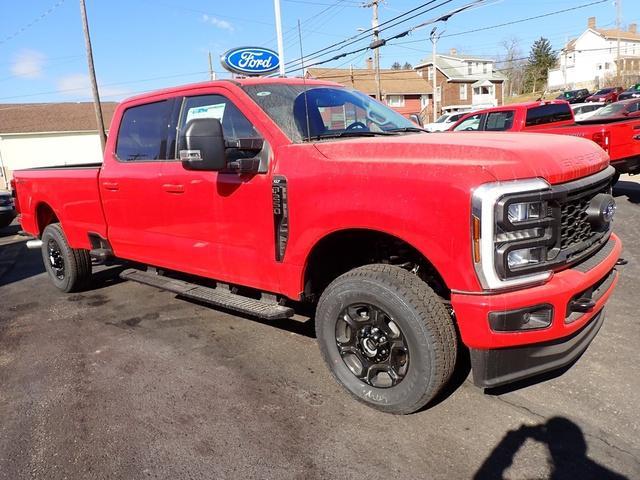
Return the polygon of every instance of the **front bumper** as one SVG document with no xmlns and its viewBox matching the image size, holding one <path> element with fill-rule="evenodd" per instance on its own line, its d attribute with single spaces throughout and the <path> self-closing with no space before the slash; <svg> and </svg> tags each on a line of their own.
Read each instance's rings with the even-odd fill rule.
<svg viewBox="0 0 640 480">
<path fill-rule="evenodd" d="M 568 364 L 586 348 L 602 322 L 601 313 L 617 282 L 618 274 L 614 267 L 620 256 L 622 246 L 618 237 L 613 233 L 608 242 L 595 254 L 571 268 L 558 272 L 545 284 L 503 293 L 489 294 L 453 293 L 451 299 L 463 342 L 471 349 L 474 374 L 482 386 L 496 386 L 557 368 L 557 365 Z M 488 313 L 515 310 L 544 304 L 553 306 L 551 325 L 541 329 L 500 332 L 491 330 Z M 568 307 L 570 302 L 584 292 L 589 292 L 594 302 L 593 308 L 583 313 L 572 312 Z M 545 347 L 550 345 L 554 347 L 551 356 Z M 581 337 L 576 346 L 572 345 L 574 337 Z M 595 330 L 587 325 L 599 325 Z M 527 362 L 532 358 L 536 359 L 532 364 Z M 511 365 L 507 366 L 498 365 L 505 362 Z M 516 361 L 516 357 L 523 359 Z"/>
</svg>

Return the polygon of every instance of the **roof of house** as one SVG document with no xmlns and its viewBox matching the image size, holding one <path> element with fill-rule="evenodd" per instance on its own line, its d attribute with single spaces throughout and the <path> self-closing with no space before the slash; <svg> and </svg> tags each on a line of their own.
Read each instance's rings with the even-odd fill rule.
<svg viewBox="0 0 640 480">
<path fill-rule="evenodd" d="M 636 32 L 632 31 L 628 31 L 615 29 L 603 29 L 597 28 L 592 30 L 601 35 L 608 40 L 616 40 L 619 35 L 621 40 L 632 41 L 640 42 L 640 34 Z"/>
<path fill-rule="evenodd" d="M 375 94 L 377 90 L 374 71 L 371 69 L 348 69 L 326 68 L 309 68 L 307 71 L 307 76 L 316 79 L 333 81 L 356 89 L 369 94 Z M 414 70 L 404 70 L 382 69 L 380 72 L 380 80 L 382 93 L 387 95 L 392 94 L 426 94 L 432 92 L 432 87 L 430 83 L 417 72 Z"/>
<path fill-rule="evenodd" d="M 93 102 L 72 103 L 45 103 L 23 104 L 0 104 L 0 135 L 4 134 L 50 132 L 91 131 L 97 131 Z M 103 102 L 102 108 L 105 127 L 108 128 L 117 103 L 113 102 Z"/>
<path fill-rule="evenodd" d="M 451 80 L 461 80 L 474 81 L 486 79 L 494 81 L 503 81 L 506 79 L 501 73 L 494 71 L 492 67 L 490 72 L 483 74 L 468 74 L 468 66 L 465 62 L 471 60 L 482 60 L 487 62 L 493 64 L 494 60 L 466 57 L 458 55 L 444 55 L 438 54 L 436 57 L 436 67 Z M 413 68 L 423 68 L 432 65 L 432 58 L 427 58 Z"/>
</svg>

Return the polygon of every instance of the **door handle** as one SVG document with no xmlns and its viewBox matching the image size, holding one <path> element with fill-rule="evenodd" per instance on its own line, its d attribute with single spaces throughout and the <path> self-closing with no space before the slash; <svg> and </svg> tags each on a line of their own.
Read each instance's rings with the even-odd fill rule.
<svg viewBox="0 0 640 480">
<path fill-rule="evenodd" d="M 633 139 L 636 140 L 640 140 L 640 134 L 638 135 L 633 136 Z"/>
<path fill-rule="evenodd" d="M 118 191 L 119 189 L 119 184 L 116 182 L 103 182 L 103 186 L 106 190 L 113 191 Z"/>
<path fill-rule="evenodd" d="M 162 186 L 165 191 L 169 193 L 184 193 L 185 190 L 184 185 L 178 184 L 171 184 L 167 183 Z"/>
</svg>

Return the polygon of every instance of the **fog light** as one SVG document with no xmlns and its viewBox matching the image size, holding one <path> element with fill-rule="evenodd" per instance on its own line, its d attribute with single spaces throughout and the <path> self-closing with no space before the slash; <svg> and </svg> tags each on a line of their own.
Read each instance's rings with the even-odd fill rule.
<svg viewBox="0 0 640 480">
<path fill-rule="evenodd" d="M 545 328 L 552 324 L 553 312 L 553 306 L 546 304 L 516 310 L 497 312 L 490 312 L 489 319 L 490 326 L 493 331 L 503 332 L 514 331 L 531 330 Z"/>
<path fill-rule="evenodd" d="M 529 248 L 514 250 L 508 253 L 507 260 L 509 269 L 512 269 L 525 266 L 539 263 L 544 260 L 545 250 L 543 247 L 536 247 L 532 248 Z"/>
</svg>

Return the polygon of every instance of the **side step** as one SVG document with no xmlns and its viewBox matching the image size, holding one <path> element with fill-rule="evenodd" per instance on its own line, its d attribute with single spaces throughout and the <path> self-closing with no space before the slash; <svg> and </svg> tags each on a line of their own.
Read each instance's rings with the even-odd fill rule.
<svg viewBox="0 0 640 480">
<path fill-rule="evenodd" d="M 175 293 L 182 296 L 261 318 L 271 320 L 293 317 L 294 313 L 292 308 L 261 300 L 257 300 L 232 293 L 222 288 L 210 288 L 180 280 L 174 279 L 157 274 L 134 269 L 127 269 L 120 273 L 121 279 L 134 281 Z"/>
</svg>

